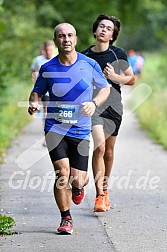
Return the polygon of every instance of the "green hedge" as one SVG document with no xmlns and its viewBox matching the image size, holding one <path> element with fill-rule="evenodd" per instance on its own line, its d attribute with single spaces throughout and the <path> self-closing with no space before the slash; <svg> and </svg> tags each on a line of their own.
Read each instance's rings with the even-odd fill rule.
<svg viewBox="0 0 167 252">
<path fill-rule="evenodd" d="M 167 80 L 166 64 L 164 60 L 165 56 L 167 52 L 163 52 L 160 54 L 145 54 L 145 62 L 144 71 L 142 77 L 142 79 L 138 80 L 137 85 L 140 85 L 140 83 L 145 83 L 152 89 L 152 93 L 146 101 L 140 106 L 139 106 L 135 112 L 139 120 L 141 127 L 146 130 L 151 138 L 157 143 L 162 145 L 166 150 L 167 148 L 167 92 L 167 88 L 166 84 Z M 133 102 L 137 99 L 137 97 L 133 97 L 130 102 L 130 106 L 133 106 Z"/>
<path fill-rule="evenodd" d="M 27 112 L 27 108 L 23 107 L 18 107 L 18 101 L 27 101 L 29 96 L 30 91 L 32 87 L 31 83 L 24 82 L 20 82 L 16 80 L 4 91 L 1 101 L 3 104 L 0 109 L 0 120 L 1 124 L 0 137 L 0 161 L 2 161 L 5 154 L 6 149 L 8 148 L 12 140 L 19 134 L 21 130 L 31 119 L 30 115 Z"/>
</svg>

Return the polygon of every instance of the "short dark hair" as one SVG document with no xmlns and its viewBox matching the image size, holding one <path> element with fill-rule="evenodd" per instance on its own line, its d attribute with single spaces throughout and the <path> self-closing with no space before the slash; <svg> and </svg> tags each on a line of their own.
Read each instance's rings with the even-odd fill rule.
<svg viewBox="0 0 167 252">
<path fill-rule="evenodd" d="M 93 24 L 92 28 L 93 34 L 95 33 L 100 22 L 105 19 L 108 20 L 112 21 L 114 25 L 113 38 L 110 42 L 111 45 L 114 41 L 116 41 L 118 35 L 120 30 L 121 24 L 120 20 L 114 16 L 110 16 L 105 14 L 100 14 L 102 15 L 99 15 Z M 96 35 L 93 36 L 96 38 Z"/>
</svg>

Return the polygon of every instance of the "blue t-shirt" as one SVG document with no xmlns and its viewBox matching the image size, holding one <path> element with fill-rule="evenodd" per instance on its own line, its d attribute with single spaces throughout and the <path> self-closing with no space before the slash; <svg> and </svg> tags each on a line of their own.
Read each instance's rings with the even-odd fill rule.
<svg viewBox="0 0 167 252">
<path fill-rule="evenodd" d="M 128 56 L 128 61 L 132 68 L 134 74 L 136 75 L 137 74 L 137 70 L 136 66 L 137 62 L 137 56 L 135 55 L 131 56 Z"/>
<path fill-rule="evenodd" d="M 94 87 L 99 90 L 105 87 L 108 83 L 102 72 L 102 71 L 98 63 L 94 60 L 82 54 L 77 52 L 77 59 L 75 63 L 69 66 L 65 66 L 59 62 L 58 56 L 54 57 L 53 59 L 46 63 L 40 68 L 39 75 L 33 89 L 33 91 L 39 94 L 43 95 L 48 91 L 50 100 L 47 109 L 47 116 L 45 122 L 45 131 L 51 131 L 60 134 L 82 139 L 89 138 L 90 133 L 91 129 L 91 117 L 88 117 L 82 114 L 80 111 L 82 107 L 82 103 L 91 101 Z"/>
</svg>

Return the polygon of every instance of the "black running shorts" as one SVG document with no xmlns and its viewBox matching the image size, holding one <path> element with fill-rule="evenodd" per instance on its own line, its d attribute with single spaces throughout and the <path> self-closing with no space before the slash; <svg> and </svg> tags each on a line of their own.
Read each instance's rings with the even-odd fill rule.
<svg viewBox="0 0 167 252">
<path fill-rule="evenodd" d="M 117 113 L 113 108 L 109 106 L 107 109 L 102 112 L 100 107 L 96 109 L 96 110 L 92 117 L 92 126 L 99 125 L 103 125 L 104 131 L 113 136 L 117 136 L 118 134 L 119 129 L 122 121 L 122 116 Z"/>
<path fill-rule="evenodd" d="M 90 141 L 88 140 L 75 138 L 67 136 L 65 136 L 52 132 L 45 132 L 46 143 L 52 163 L 55 161 L 65 158 L 69 159 L 70 166 L 79 170 L 87 171 L 88 167 L 88 161 L 89 153 Z"/>
</svg>

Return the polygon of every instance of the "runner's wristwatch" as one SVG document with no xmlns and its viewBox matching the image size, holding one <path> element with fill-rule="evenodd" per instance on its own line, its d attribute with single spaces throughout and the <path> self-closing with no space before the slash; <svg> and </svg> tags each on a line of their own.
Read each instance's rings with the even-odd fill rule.
<svg viewBox="0 0 167 252">
<path fill-rule="evenodd" d="M 95 100 L 92 100 L 92 101 L 97 109 L 99 106 Z"/>
</svg>

